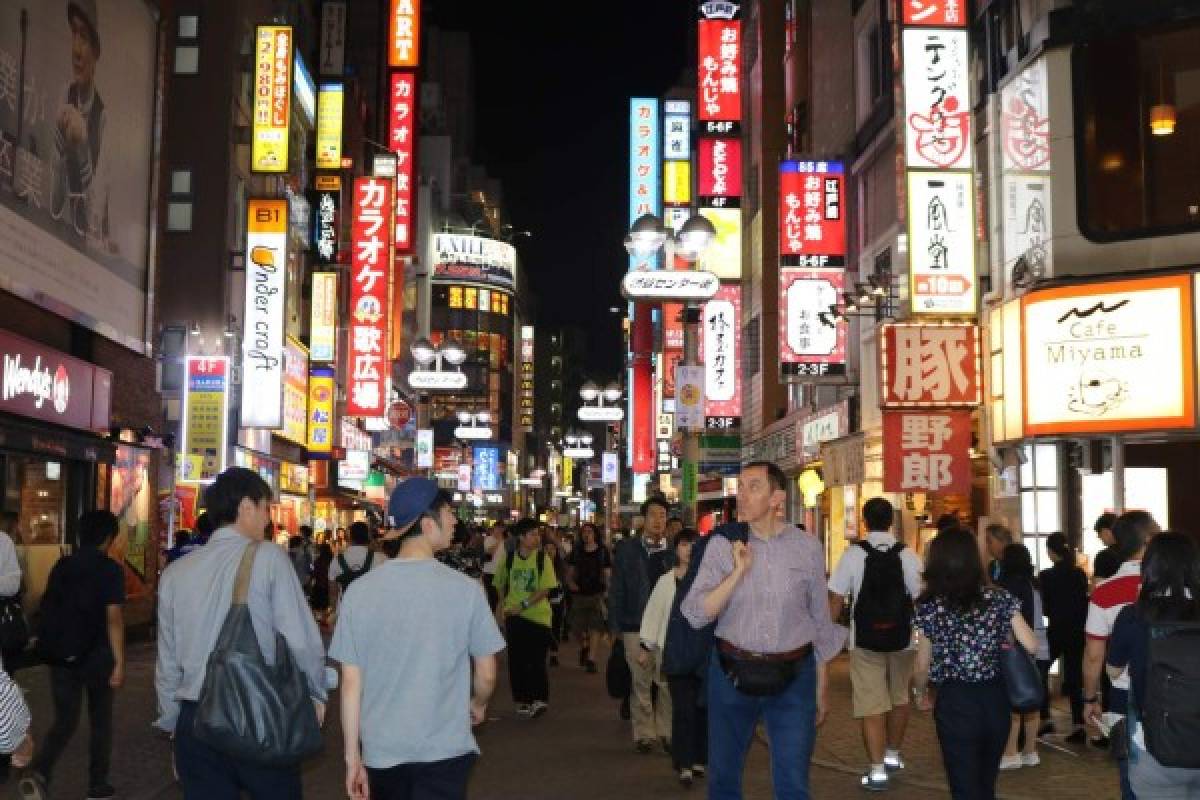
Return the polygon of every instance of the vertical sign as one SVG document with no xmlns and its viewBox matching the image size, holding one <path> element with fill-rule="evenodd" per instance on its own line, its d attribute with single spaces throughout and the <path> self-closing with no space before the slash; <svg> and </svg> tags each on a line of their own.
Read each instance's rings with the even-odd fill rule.
<svg viewBox="0 0 1200 800">
<path fill-rule="evenodd" d="M 347 18 L 347 3 L 343 0 L 325 0 L 322 4 L 321 39 L 320 45 L 319 74 L 325 76 L 341 76 L 344 71 L 345 39 Z"/>
<path fill-rule="evenodd" d="M 288 26 L 258 26 L 256 30 L 254 116 L 252 130 L 252 170 L 256 172 L 282 173 L 287 171 L 292 79 L 292 28 Z"/>
<path fill-rule="evenodd" d="M 839 303 L 845 286 L 845 271 L 839 268 L 817 269 L 785 268 L 780 271 L 780 357 L 782 374 L 792 376 L 817 377 L 825 375 L 844 375 L 846 355 L 846 325 L 830 317 L 829 308 Z"/>
<path fill-rule="evenodd" d="M 389 133 L 389 147 L 396 155 L 395 194 L 395 250 L 398 255 L 406 255 L 412 253 L 414 246 L 413 180 L 415 174 L 414 155 L 416 108 L 416 78 L 413 72 L 393 72 L 390 81 Z"/>
<path fill-rule="evenodd" d="M 333 417 L 336 388 L 334 370 L 328 367 L 313 367 L 309 377 L 309 392 L 307 416 L 307 450 L 310 458 L 319 459 L 328 459 L 332 453 L 333 441 Z"/>
<path fill-rule="evenodd" d="M 740 427 L 741 407 L 741 290 L 739 285 L 722 285 L 714 298 L 705 304 L 702 313 L 702 331 L 700 339 L 700 359 L 705 369 L 705 429 L 726 430 Z"/>
<path fill-rule="evenodd" d="M 709 0 L 699 5 L 698 37 L 698 119 L 703 122 L 712 121 L 739 122 L 741 118 L 740 65 L 741 59 L 741 37 L 740 4 L 718 0 Z"/>
<path fill-rule="evenodd" d="M 353 204 L 351 291 L 348 336 L 348 393 L 345 412 L 348 416 L 383 417 L 386 406 L 386 382 L 391 369 L 387 360 L 388 298 L 392 260 L 389 255 L 388 221 L 391 217 L 391 181 L 377 178 L 357 178 L 354 185 Z"/>
<path fill-rule="evenodd" d="M 312 274 L 312 295 L 310 329 L 311 361 L 315 363 L 326 363 L 334 361 L 336 357 L 337 309 L 338 301 L 338 274 L 333 272 L 320 272 Z"/>
<path fill-rule="evenodd" d="M 429 469 L 433 467 L 434 463 L 434 434 L 432 429 L 420 429 L 417 431 L 416 446 L 416 467 L 419 469 Z"/>
<path fill-rule="evenodd" d="M 703 205 L 711 207 L 736 207 L 741 194 L 742 171 L 741 142 L 740 138 L 706 137 L 698 141 L 699 166 L 698 173 L 698 195 Z"/>
<path fill-rule="evenodd" d="M 212 482 L 225 467 L 227 434 L 229 375 L 229 358 L 188 356 L 186 360 L 186 375 L 182 425 L 183 439 L 178 480 L 185 482 Z"/>
<path fill-rule="evenodd" d="M 909 170 L 908 175 L 908 195 L 909 253 L 912 309 L 915 313 L 974 314 L 976 307 L 973 177 L 970 171 L 923 171 Z"/>
<path fill-rule="evenodd" d="M 473 487 L 486 491 L 494 491 L 500 489 L 499 461 L 499 451 L 498 447 L 482 446 L 474 446 L 473 451 Z"/>
<path fill-rule="evenodd" d="M 846 222 L 844 210 L 845 184 L 843 163 L 835 161 L 793 160 L 781 162 L 780 169 L 779 236 L 781 263 L 785 266 L 829 267 L 846 265 Z"/>
<path fill-rule="evenodd" d="M 970 123 L 970 83 L 968 53 L 968 33 L 964 30 L 950 30 L 927 28 L 910 28 L 903 32 L 905 62 L 904 89 L 906 112 L 906 160 L 909 168 L 968 169 L 972 166 Z"/>
<path fill-rule="evenodd" d="M 900 493 L 918 492 L 968 494 L 971 488 L 971 411 L 940 410 L 936 411 L 883 411 L 884 491 Z"/>
<path fill-rule="evenodd" d="M 612 452 L 604 452 L 602 455 L 602 483 L 615 485 L 619 483 L 619 466 L 617 453 Z"/>
<path fill-rule="evenodd" d="M 306 443 L 307 431 L 308 376 L 309 364 L 308 353 L 301 343 L 288 336 L 285 348 L 285 368 L 283 398 L 283 425 L 275 433 L 286 439 L 302 446 Z"/>
<path fill-rule="evenodd" d="M 341 194 L 339 189 L 317 189 L 314 213 L 314 247 L 317 262 L 324 266 L 338 263 L 340 226 L 339 215 Z"/>
<path fill-rule="evenodd" d="M 519 424 L 528 432 L 533 429 L 535 400 L 534 394 L 535 386 L 535 334 L 533 326 L 526 325 L 521 327 L 520 350 L 520 417 Z"/>
<path fill-rule="evenodd" d="M 242 348 L 241 427 L 275 429 L 281 427 L 281 418 L 284 359 L 285 296 L 288 261 L 287 250 L 288 205 L 285 200 L 251 199 L 248 204 L 246 277 Z"/>
<path fill-rule="evenodd" d="M 629 224 L 645 214 L 658 214 L 660 210 L 659 140 L 660 136 L 659 121 L 659 101 L 655 98 L 634 98 L 630 101 L 630 166 L 629 189 Z M 630 255 L 630 269 L 636 268 L 639 263 L 638 256 Z"/>
<path fill-rule="evenodd" d="M 690 102 L 685 100 L 665 100 L 664 105 L 663 159 L 667 161 L 690 161 L 691 155 L 690 148 L 691 126 L 690 121 L 691 113 Z"/>
<path fill-rule="evenodd" d="M 1044 58 L 1038 58 L 1015 76 L 1001 91 L 1001 108 L 1002 156 L 1003 252 L 1005 286 L 1011 289 L 1015 264 L 1023 257 L 1030 273 L 1035 278 L 1053 276 L 1052 184 L 1050 170 L 1050 125 L 1047 70 Z"/>
<path fill-rule="evenodd" d="M 409 68 L 417 68 L 419 61 L 420 27 L 420 0 L 390 0 L 388 64 L 392 67 Z"/>
<path fill-rule="evenodd" d="M 319 88 L 316 139 L 316 168 L 336 170 L 341 169 L 341 150 L 344 95 L 344 86 L 340 83 L 322 83 Z"/>
</svg>

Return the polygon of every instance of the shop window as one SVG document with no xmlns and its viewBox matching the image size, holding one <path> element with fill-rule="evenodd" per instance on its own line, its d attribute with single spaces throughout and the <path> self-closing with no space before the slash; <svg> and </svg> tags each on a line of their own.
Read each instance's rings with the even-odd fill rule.
<svg viewBox="0 0 1200 800">
<path fill-rule="evenodd" d="M 465 308 L 473 310 L 478 308 L 478 289 L 467 287 L 464 292 L 465 304 L 464 302 Z"/>
<path fill-rule="evenodd" d="M 502 309 L 501 313 L 506 316 L 510 315 L 509 314 L 509 296 L 505 294 L 501 294 L 500 297 L 501 301 Z"/>
<path fill-rule="evenodd" d="M 27 546 L 36 545 L 59 545 L 63 542 L 67 470 L 62 462 L 12 454 L 2 456 L 4 489 L 3 507 L 12 510 L 17 516 L 16 529 L 8 531 L 15 544 Z"/>
<path fill-rule="evenodd" d="M 1079 118 L 1076 127 L 1080 176 L 1077 195 L 1081 231 L 1092 240 L 1107 241 L 1200 230 L 1200 160 L 1194 156 L 1200 149 L 1200 22 L 1166 31 L 1130 31 L 1077 46 L 1074 53 L 1075 105 Z"/>
<path fill-rule="evenodd" d="M 1029 549 L 1034 561 L 1035 571 L 1051 566 L 1045 546 L 1046 537 L 1062 530 L 1059 503 L 1059 453 L 1057 444 L 1024 445 L 1021 449 L 1023 460 L 1020 470 L 1020 499 L 1023 542 Z"/>
<path fill-rule="evenodd" d="M 178 18 L 177 37 L 177 44 L 175 48 L 174 69 L 175 74 L 198 74 L 199 47 L 198 42 L 198 17 L 194 15 L 182 15 Z"/>
<path fill-rule="evenodd" d="M 450 287 L 448 294 L 448 304 L 451 309 L 462 309 L 464 300 L 462 287 Z"/>
<path fill-rule="evenodd" d="M 489 290 L 481 289 L 479 291 L 479 310 L 482 312 L 489 312 L 492 310 L 491 303 L 492 294 Z"/>
<path fill-rule="evenodd" d="M 177 232 L 187 232 L 192 230 L 193 193 L 192 180 L 192 172 L 188 169 L 171 170 L 170 187 L 167 208 L 167 219 L 166 226 L 168 231 Z"/>
</svg>

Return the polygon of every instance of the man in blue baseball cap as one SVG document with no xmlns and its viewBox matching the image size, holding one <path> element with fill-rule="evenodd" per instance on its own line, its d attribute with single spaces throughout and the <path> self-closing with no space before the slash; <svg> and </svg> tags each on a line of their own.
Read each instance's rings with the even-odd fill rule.
<svg viewBox="0 0 1200 800">
<path fill-rule="evenodd" d="M 413 477 L 396 486 L 388 505 L 388 522 L 399 539 L 398 556 L 356 580 L 345 593 L 329 656 L 341 663 L 342 721 L 346 766 L 346 789 L 349 797 L 378 800 L 413 797 L 465 798 L 468 774 L 480 751 L 470 728 L 482 722 L 496 681 L 496 654 L 505 647 L 481 585 L 433 558 L 452 543 L 456 519 L 450 495 L 428 479 Z M 469 704 L 461 706 L 446 699 L 470 696 Z"/>
</svg>

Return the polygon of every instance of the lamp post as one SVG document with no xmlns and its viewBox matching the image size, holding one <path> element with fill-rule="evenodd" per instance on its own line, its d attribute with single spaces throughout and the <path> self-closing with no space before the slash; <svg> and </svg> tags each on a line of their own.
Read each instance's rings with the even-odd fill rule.
<svg viewBox="0 0 1200 800">
<path fill-rule="evenodd" d="M 716 237 L 716 230 L 709 220 L 697 214 L 688 218 L 674 237 L 670 236 L 661 220 L 653 214 L 646 214 L 635 220 L 623 242 L 630 255 L 647 258 L 662 250 L 670 267 L 677 256 L 693 266 Z M 701 316 L 699 298 L 703 295 L 699 286 L 680 286 L 678 298 L 684 305 L 684 349 L 683 366 L 694 366 L 698 364 L 699 327 Z M 687 428 L 683 432 L 683 465 L 696 464 L 698 452 L 697 432 Z M 696 524 L 695 498 L 684 496 L 683 517 L 685 525 L 692 526 Z M 634 361 L 639 359 L 639 338 L 635 329 L 634 340 Z M 714 293 L 719 283 L 710 273 L 699 272 L 697 276 L 711 276 L 715 280 L 708 281 Z M 659 300 L 675 300 L 675 297 L 658 297 Z"/>
<path fill-rule="evenodd" d="M 623 391 L 617 382 L 609 382 L 603 390 L 595 381 L 589 380 L 584 383 L 579 392 L 583 404 L 576 413 L 580 422 L 604 422 L 606 433 L 606 450 L 608 443 L 607 438 L 608 423 L 624 421 L 625 413 L 619 404 Z M 613 485 L 605 481 L 604 487 L 605 495 L 605 532 L 611 527 L 611 512 Z"/>
<path fill-rule="evenodd" d="M 446 340 L 439 346 L 435 346 L 427 336 L 421 336 L 410 347 L 410 352 L 417 367 L 408 374 L 408 384 L 417 394 L 417 430 L 429 429 L 429 391 L 461 391 L 467 387 L 467 376 L 459 369 L 466 359 L 466 351 L 453 339 Z M 452 370 L 442 370 L 443 363 L 451 366 Z"/>
</svg>

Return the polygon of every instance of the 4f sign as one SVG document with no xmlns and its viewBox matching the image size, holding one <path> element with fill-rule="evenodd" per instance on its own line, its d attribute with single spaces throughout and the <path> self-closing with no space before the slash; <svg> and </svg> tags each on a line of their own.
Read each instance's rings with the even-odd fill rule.
<svg viewBox="0 0 1200 800">
<path fill-rule="evenodd" d="M 276 429 L 282 427 L 282 409 L 284 366 L 285 289 L 287 269 L 287 236 L 288 206 L 285 200 L 251 200 L 248 209 L 248 230 L 242 364 L 241 427 Z"/>
<path fill-rule="evenodd" d="M 390 0 L 390 31 L 389 62 L 390 67 L 415 68 L 419 64 L 419 40 L 420 0 Z"/>
</svg>

